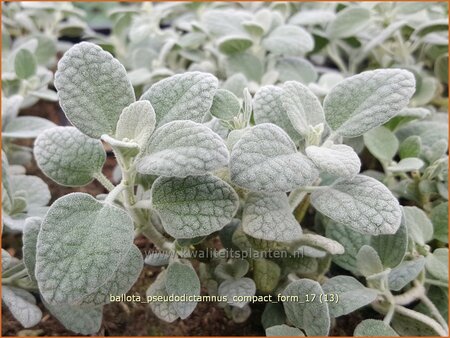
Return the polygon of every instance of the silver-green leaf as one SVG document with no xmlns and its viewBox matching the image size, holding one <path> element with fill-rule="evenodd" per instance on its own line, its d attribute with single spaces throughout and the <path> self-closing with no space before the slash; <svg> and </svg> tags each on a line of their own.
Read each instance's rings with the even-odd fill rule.
<svg viewBox="0 0 450 338">
<path fill-rule="evenodd" d="M 117 123 L 116 133 L 116 137 L 118 140 L 122 140 L 126 139 L 130 141 L 136 141 L 141 147 L 145 145 L 150 136 L 154 131 L 156 123 L 156 118 L 154 110 L 149 101 L 138 101 L 133 103 L 129 107 L 124 108 Z"/>
</svg>

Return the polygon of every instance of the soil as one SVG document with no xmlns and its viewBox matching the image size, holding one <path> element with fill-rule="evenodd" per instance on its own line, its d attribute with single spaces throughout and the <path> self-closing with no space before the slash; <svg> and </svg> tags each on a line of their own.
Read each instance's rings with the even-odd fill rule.
<svg viewBox="0 0 450 338">
<path fill-rule="evenodd" d="M 266 336 L 260 321 L 263 310 L 263 304 L 253 304 L 251 318 L 241 324 L 234 323 L 219 306 L 209 303 L 199 303 L 187 321 L 178 320 L 172 323 L 166 323 L 157 318 L 146 304 L 136 303 L 113 303 L 105 306 L 102 326 L 98 335 L 103 336 Z M 43 317 L 40 323 L 31 329 L 25 330 L 12 316 L 8 310 L 2 311 L 2 336 L 74 336 L 74 333 L 64 328 L 44 307 L 36 294 L 39 307 L 43 310 Z M 95 196 L 107 191 L 96 181 L 79 188 L 62 187 L 52 181 L 42 174 L 33 160 L 27 167 L 27 174 L 40 176 L 48 185 L 52 196 L 52 201 L 68 193 L 76 191 L 88 193 Z M 331 336 L 348 336 L 352 334 L 357 324 L 365 318 L 378 318 L 377 314 L 369 308 L 354 312 L 350 315 L 340 317 L 332 323 Z M 41 101 L 29 109 L 25 110 L 20 114 L 38 116 L 49 119 L 58 125 L 70 125 L 57 103 Z M 128 294 L 136 294 L 145 295 L 145 291 L 157 276 L 159 269 L 145 266 L 138 280 Z M 8 251 L 16 257 L 21 258 L 21 235 L 5 235 L 1 240 L 9 245 Z M 115 165 L 115 160 L 112 153 L 107 151 L 108 156 L 103 172 L 107 178 L 112 179 L 112 172 Z M 145 237 L 136 237 L 135 243 L 144 254 L 154 247 Z M 22 143 L 31 146 L 32 140 Z M 306 217 L 312 219 L 312 214 Z M 337 273 L 346 273 L 344 270 Z"/>
</svg>

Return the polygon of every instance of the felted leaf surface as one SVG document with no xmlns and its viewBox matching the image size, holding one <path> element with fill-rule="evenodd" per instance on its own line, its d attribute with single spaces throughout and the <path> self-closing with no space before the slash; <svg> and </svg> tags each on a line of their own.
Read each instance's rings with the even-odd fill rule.
<svg viewBox="0 0 450 338">
<path fill-rule="evenodd" d="M 116 130 L 116 138 L 120 140 L 126 139 L 135 141 L 141 146 L 145 145 L 150 136 L 154 130 L 156 122 L 156 118 L 154 110 L 149 101 L 137 101 L 124 109 L 119 117 Z"/>
<path fill-rule="evenodd" d="M 133 244 L 120 263 L 117 269 L 101 287 L 82 299 L 82 305 L 95 306 L 106 304 L 110 302 L 110 295 L 119 296 L 128 292 L 139 277 L 143 267 L 143 259 L 140 250 Z"/>
<path fill-rule="evenodd" d="M 225 263 L 223 262 L 218 265 L 217 266 L 214 271 L 217 277 L 224 279 L 239 279 L 245 276 L 249 269 L 249 264 L 246 260 L 242 259 L 238 259 L 230 263 L 230 262 Z"/>
<path fill-rule="evenodd" d="M 344 247 L 338 242 L 332 239 L 319 235 L 311 233 L 307 233 L 302 235 L 299 241 L 299 243 L 308 245 L 307 246 L 324 250 L 332 255 L 339 255 L 344 253 L 345 251 Z"/>
<path fill-rule="evenodd" d="M 42 312 L 36 304 L 36 301 L 33 295 L 27 291 L 14 287 L 2 285 L 2 300 L 10 311 L 13 316 L 18 320 L 23 327 L 28 328 L 32 327 L 39 323 L 42 317 Z"/>
<path fill-rule="evenodd" d="M 7 269 L 11 265 L 12 259 L 11 255 L 4 249 L 2 248 L 1 254 L 2 258 L 2 269 L 3 271 Z"/>
<path fill-rule="evenodd" d="M 358 270 L 366 277 L 368 277 L 381 272 L 384 270 L 381 260 L 378 255 L 374 248 L 369 245 L 363 245 L 356 256 L 356 261 Z"/>
<path fill-rule="evenodd" d="M 323 105 L 326 119 L 332 130 L 338 134 L 347 137 L 355 137 L 363 134 L 369 130 L 385 123 L 407 105 L 415 90 L 415 80 L 413 74 L 405 70 L 397 69 L 381 69 L 377 70 L 364 72 L 346 79 L 334 86 L 324 100 Z"/>
<path fill-rule="evenodd" d="M 182 296 L 184 295 L 191 296 L 200 296 L 200 281 L 194 269 L 189 265 L 178 262 L 173 262 L 167 267 L 166 288 L 168 295 Z M 173 306 L 181 319 L 186 319 L 194 310 L 197 304 L 195 301 L 175 302 L 174 301 Z"/>
<path fill-rule="evenodd" d="M 213 101 L 210 112 L 213 116 L 219 119 L 224 120 L 233 120 L 233 118 L 239 114 L 240 108 L 240 103 L 237 97 L 232 92 L 225 89 L 218 89 L 214 96 Z"/>
<path fill-rule="evenodd" d="M 221 283 L 218 290 L 218 295 L 223 296 L 227 296 L 228 304 L 237 307 L 242 308 L 249 302 L 233 300 L 234 297 L 239 296 L 251 296 L 255 295 L 256 287 L 255 283 L 252 279 L 244 277 L 237 280 L 227 280 Z"/>
<path fill-rule="evenodd" d="M 36 74 L 37 68 L 37 62 L 35 57 L 28 49 L 22 48 L 16 53 L 14 61 L 14 66 L 16 74 L 19 79 L 26 79 Z"/>
<path fill-rule="evenodd" d="M 162 126 L 155 131 L 149 140 L 148 145 L 139 159 L 136 166 L 138 172 L 145 174 L 173 177 L 185 177 L 191 175 L 201 175 L 227 165 L 229 156 L 227 147 L 222 138 L 205 125 L 190 121 L 172 121 Z"/>
<path fill-rule="evenodd" d="M 445 202 L 438 205 L 432 209 L 431 214 L 431 218 L 434 228 L 434 237 L 440 241 L 448 244 L 448 202 Z"/>
<path fill-rule="evenodd" d="M 11 175 L 10 178 L 12 187 L 15 192 L 21 191 L 26 201 L 28 207 L 28 211 L 30 211 L 30 207 L 33 206 L 39 207 L 47 205 L 51 197 L 49 189 L 46 183 L 40 178 L 36 176 L 26 175 Z M 30 216 L 32 216 L 29 212 Z"/>
<path fill-rule="evenodd" d="M 334 176 L 350 179 L 360 172 L 361 162 L 355 151 L 349 146 L 342 144 L 333 144 L 328 146 L 324 145 L 320 147 L 312 145 L 307 147 L 305 150 L 306 154 L 319 169 Z"/>
<path fill-rule="evenodd" d="M 264 123 L 251 128 L 234 146 L 231 153 L 230 166 L 231 180 L 236 184 L 240 186 L 253 191 L 272 192 L 282 191 L 287 192 L 304 185 L 308 185 L 317 179 L 318 173 L 312 162 L 299 152 L 297 152 L 294 144 L 287 134 L 279 127 L 272 124 Z"/>
<path fill-rule="evenodd" d="M 330 316 L 335 318 L 344 315 L 351 313 L 357 309 L 369 304 L 377 298 L 377 291 L 367 288 L 353 277 L 341 275 L 343 276 L 337 276 L 327 280 L 322 286 L 323 292 L 330 294 L 337 294 L 339 298 L 337 302 L 329 302 L 328 305 Z"/>
<path fill-rule="evenodd" d="M 283 292 L 283 295 L 288 296 L 297 296 L 304 302 L 305 298 L 305 294 L 315 294 L 316 296 L 313 302 L 304 303 L 293 301 L 289 301 L 283 302 L 284 307 L 287 317 L 287 319 L 297 327 L 305 331 L 306 335 L 311 336 L 327 336 L 330 328 L 330 317 L 327 303 L 318 301 L 323 291 L 319 283 L 309 279 L 299 279 L 289 284 Z"/>
<path fill-rule="evenodd" d="M 129 215 L 117 207 L 99 202 L 89 195 L 82 193 L 72 193 L 61 198 L 53 203 L 42 223 L 37 243 L 36 276 L 41 294 L 49 304 L 77 304 L 84 297 L 98 289 L 109 279 L 116 270 L 125 254 L 130 250 L 134 234 L 133 223 Z"/>
<path fill-rule="evenodd" d="M 174 321 L 179 318 L 179 316 L 175 308 L 174 302 L 162 301 L 150 301 L 149 305 L 155 315 L 160 319 L 170 323 Z M 146 297 L 153 296 L 151 297 L 166 296 L 170 296 L 166 290 L 167 270 L 163 270 L 163 271 L 159 273 L 156 279 L 150 286 L 146 292 Z"/>
<path fill-rule="evenodd" d="M 91 335 L 98 333 L 101 327 L 103 312 L 103 306 L 95 307 L 89 307 L 83 306 L 83 307 L 64 305 L 49 304 L 43 300 L 45 306 L 51 313 L 55 317 L 63 324 L 65 328 L 78 334 Z"/>
<path fill-rule="evenodd" d="M 327 29 L 327 33 L 330 38 L 343 38 L 350 37 L 362 31 L 363 28 L 367 26 L 370 22 L 370 10 L 360 7 L 351 7 L 351 6 L 339 12 L 333 21 L 328 25 Z"/>
<path fill-rule="evenodd" d="M 144 260 L 144 263 L 151 266 L 163 266 L 168 264 L 170 260 L 170 255 L 166 254 L 163 252 L 155 252 L 147 255 Z"/>
<path fill-rule="evenodd" d="M 307 86 L 295 81 L 289 81 L 283 84 L 281 97 L 280 99 L 286 111 L 287 115 L 293 126 L 299 134 L 306 138 L 310 126 L 316 126 L 317 124 L 325 122 L 324 113 L 321 104 L 317 98 Z"/>
<path fill-rule="evenodd" d="M 276 288 L 280 278 L 281 270 L 279 266 L 275 263 L 269 260 L 261 258 L 254 260 L 253 271 L 253 278 L 255 282 L 257 290 L 264 293 L 268 293 L 273 291 Z"/>
<path fill-rule="evenodd" d="M 156 116 L 157 127 L 169 122 L 176 120 L 191 120 L 195 122 L 201 122 L 210 109 L 212 104 L 214 95 L 218 86 L 218 79 L 211 74 L 198 72 L 188 72 L 183 74 L 178 74 L 162 80 L 153 85 L 141 96 L 140 100 L 149 100 L 154 108 Z"/>
<path fill-rule="evenodd" d="M 430 275 L 446 283 L 448 282 L 448 248 L 438 248 L 431 254 L 426 257 L 426 268 Z"/>
<path fill-rule="evenodd" d="M 398 336 L 397 332 L 396 332 L 387 324 L 381 320 L 367 319 L 359 323 L 354 332 L 354 336 Z"/>
<path fill-rule="evenodd" d="M 413 206 L 404 206 L 403 209 L 405 216 L 405 222 L 407 229 L 408 234 L 411 239 L 416 243 L 420 245 L 424 245 L 433 238 L 433 225 L 430 220 L 426 214 L 423 210 Z"/>
<path fill-rule="evenodd" d="M 279 74 L 279 82 L 293 81 L 297 81 L 301 83 L 306 84 L 316 81 L 318 76 L 317 72 L 314 66 L 307 60 L 303 58 L 299 57 L 284 57 L 278 59 L 275 68 Z"/>
<path fill-rule="evenodd" d="M 133 88 L 127 77 L 125 68 L 109 53 L 104 51 L 97 45 L 87 42 L 80 42 L 67 51 L 58 63 L 58 69 L 55 75 L 55 86 L 58 91 L 61 106 L 69 120 L 81 131 L 90 137 L 99 138 L 103 134 L 114 135 L 119 117 L 123 109 L 136 100 Z"/>
<path fill-rule="evenodd" d="M 218 47 L 221 52 L 225 54 L 232 54 L 242 52 L 246 50 L 252 46 L 253 42 L 251 38 L 245 36 L 239 35 L 241 36 L 238 35 L 234 36 L 226 36 L 218 40 Z"/>
<path fill-rule="evenodd" d="M 39 135 L 35 142 L 34 149 L 34 153 L 36 161 L 39 167 L 46 175 L 59 184 L 65 186 L 82 186 L 90 183 L 93 179 L 94 175 L 100 173 L 106 159 L 106 154 L 101 141 L 93 139 L 83 134 L 77 129 L 73 127 L 55 127 L 44 132 Z"/>
<path fill-rule="evenodd" d="M 302 55 L 314 49 L 314 41 L 311 35 L 304 29 L 294 25 L 281 25 L 273 30 L 262 42 L 262 46 L 271 53 L 278 55 Z"/>
<path fill-rule="evenodd" d="M 304 336 L 303 332 L 300 330 L 296 328 L 288 326 L 288 325 L 283 324 L 281 325 L 277 325 L 267 328 L 265 332 L 267 337 L 268 336 Z"/>
<path fill-rule="evenodd" d="M 399 291 L 418 276 L 418 275 L 423 269 L 425 265 L 425 258 L 423 257 L 416 258 L 418 259 L 403 262 L 399 265 L 390 271 L 388 278 L 388 284 L 390 289 L 395 291 Z"/>
<path fill-rule="evenodd" d="M 238 208 L 238 196 L 230 185 L 216 177 L 211 175 L 203 176 L 189 176 L 185 178 L 172 178 L 160 177 L 154 183 L 152 189 L 152 200 L 153 206 L 160 216 L 165 230 L 172 236 L 176 238 L 193 238 L 199 236 L 205 236 L 219 230 L 231 221 Z"/>
<path fill-rule="evenodd" d="M 253 100 L 253 111 L 255 124 L 272 123 L 280 127 L 291 137 L 294 142 L 298 142 L 301 138 L 301 137 L 293 126 L 288 116 L 282 100 L 283 89 L 275 86 L 263 86 L 256 93 Z"/>
<path fill-rule="evenodd" d="M 23 233 L 23 249 L 22 247 L 23 255 L 23 261 L 27 270 L 28 274 L 32 281 L 36 281 L 35 274 L 36 256 L 36 252 L 37 238 L 39 233 L 42 220 L 37 217 L 31 217 L 26 219 L 24 228 Z"/>
<path fill-rule="evenodd" d="M 314 191 L 311 195 L 311 203 L 317 210 L 334 220 L 350 227 L 355 230 L 365 234 L 377 235 L 384 234 L 394 234 L 400 226 L 402 214 L 398 200 L 392 194 L 387 187 L 375 179 L 367 176 L 357 175 L 351 180 L 342 180 L 328 189 L 318 190 Z"/>
<path fill-rule="evenodd" d="M 244 232 L 253 237 L 271 241 L 286 242 L 299 239 L 302 234 L 302 230 L 300 225 L 296 220 L 291 211 L 287 197 L 285 193 L 255 193 L 253 192 L 248 195 L 243 209 L 242 222 Z"/>
<path fill-rule="evenodd" d="M 15 118 L 9 123 L 4 126 L 4 130 L 2 132 L 2 137 L 6 138 L 21 139 L 35 138 L 43 132 L 48 129 L 52 128 L 56 126 L 53 122 L 43 118 L 32 116 L 20 116 Z"/>
</svg>

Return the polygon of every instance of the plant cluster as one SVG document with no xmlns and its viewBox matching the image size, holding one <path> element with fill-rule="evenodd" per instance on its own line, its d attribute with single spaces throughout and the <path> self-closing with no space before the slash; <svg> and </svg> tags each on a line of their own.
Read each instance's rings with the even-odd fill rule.
<svg viewBox="0 0 450 338">
<path fill-rule="evenodd" d="M 21 232 L 23 245 L 21 261 L 2 249 L 2 300 L 23 327 L 34 327 L 43 316 L 34 295 L 69 331 L 93 335 L 100 330 L 103 310 L 114 296 L 128 293 L 141 274 L 144 264 L 161 269 L 146 291 L 152 313 L 165 322 L 187 319 L 196 308 L 200 294 L 228 299 L 218 304 L 233 321 L 246 322 L 252 311 L 251 297 L 275 295 L 280 303 L 266 303 L 261 320 L 267 336 L 329 336 L 336 319 L 370 305 L 374 317 L 362 320 L 353 332 L 354 336 L 448 335 L 448 121 L 446 89 L 448 85 L 447 5 L 440 3 L 241 3 L 169 3 L 114 6 L 108 9 L 112 27 L 109 36 L 93 31 L 87 3 L 77 8 L 67 3 L 51 8 L 41 4 L 10 4 L 4 14 L 12 46 L 4 50 L 2 82 L 3 97 L 2 210 L 4 232 Z M 25 174 L 25 165 L 33 158 L 43 174 L 63 187 L 83 187 L 97 179 L 108 193 L 96 196 L 77 191 L 60 197 L 48 206 L 52 194 L 42 179 Z M 57 100 L 71 126 L 58 126 L 42 117 L 18 116 L 20 109 L 36 103 L 35 98 Z M 63 51 L 53 78 L 58 42 L 68 31 L 87 39 Z M 114 181 L 103 175 L 107 149 L 111 148 L 117 163 Z M 144 257 L 133 240 L 143 235 L 159 250 Z M 18 139 L 35 138 L 33 149 L 20 145 Z M 196 260 L 196 254 L 213 250 L 220 254 Z M 172 295 L 190 299 L 174 302 L 158 301 Z M 273 252 L 288 253 L 286 257 L 271 256 Z M 242 256 L 218 255 L 238 251 Z M 261 253 L 243 258 L 245 252 Z"/>
</svg>

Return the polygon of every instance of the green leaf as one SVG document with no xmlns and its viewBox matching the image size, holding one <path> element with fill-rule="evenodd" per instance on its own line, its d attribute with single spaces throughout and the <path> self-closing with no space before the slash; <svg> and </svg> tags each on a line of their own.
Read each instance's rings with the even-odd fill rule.
<svg viewBox="0 0 450 338">
<path fill-rule="evenodd" d="M 311 195 L 311 203 L 318 211 L 336 221 L 364 234 L 376 235 L 385 234 L 392 234 L 396 232 L 400 226 L 402 214 L 398 200 L 392 194 L 387 187 L 375 179 L 367 176 L 357 175 L 351 180 L 342 180 L 328 188 L 314 191 Z"/>
<path fill-rule="evenodd" d="M 262 42 L 262 46 L 268 51 L 276 55 L 287 55 L 292 56 L 303 55 L 313 50 L 314 46 L 314 41 L 311 35 L 305 29 L 292 25 L 281 25 L 273 30 Z"/>
<path fill-rule="evenodd" d="M 297 25 L 317 25 L 321 24 L 326 23 L 333 20 L 336 16 L 332 10 L 326 9 L 303 9 L 296 13 L 289 19 L 289 23 Z"/>
<path fill-rule="evenodd" d="M 420 137 L 416 135 L 413 135 L 408 137 L 400 144 L 399 151 L 400 158 L 403 159 L 411 157 L 418 157 L 420 154 L 422 149 L 422 143 Z"/>
<path fill-rule="evenodd" d="M 231 92 L 225 89 L 218 89 L 215 94 L 211 108 L 210 113 L 215 117 L 222 120 L 229 121 L 233 120 L 234 117 L 237 117 L 240 111 L 240 103 L 237 97 Z"/>
<path fill-rule="evenodd" d="M 415 90 L 415 80 L 413 74 L 405 70 L 397 69 L 379 69 L 372 71 L 367 71 L 348 78 L 340 82 L 335 86 L 331 90 L 325 98 L 323 104 L 326 120 L 335 133 L 347 137 L 355 137 L 363 134 L 368 131 L 385 123 L 407 105 Z"/>
<path fill-rule="evenodd" d="M 377 252 L 382 262 L 384 267 L 392 268 L 397 266 L 403 259 L 407 251 L 408 241 L 408 235 L 404 217 L 402 217 L 402 221 L 399 228 L 395 234 L 375 236 L 371 237 L 370 244 Z"/>
<path fill-rule="evenodd" d="M 349 6 L 345 9 L 339 12 L 336 17 L 328 26 L 326 31 L 328 36 L 333 39 L 340 38 L 344 38 L 351 37 L 363 31 L 366 26 L 370 24 L 370 20 L 371 12 L 366 8 Z"/>
<path fill-rule="evenodd" d="M 334 176 L 350 179 L 359 173 L 361 165 L 361 162 L 358 156 L 353 149 L 349 146 L 341 144 L 325 144 L 320 147 L 312 145 L 307 147 L 305 150 L 306 154 L 320 170 L 325 172 Z"/>
<path fill-rule="evenodd" d="M 2 132 L 2 138 L 23 139 L 28 139 L 35 138 L 45 131 L 56 126 L 53 122 L 43 118 L 32 116 L 20 116 L 15 118 L 5 126 Z"/>
<path fill-rule="evenodd" d="M 283 85 L 280 99 L 290 121 L 297 132 L 304 137 L 308 136 L 309 126 L 314 126 L 325 122 L 324 113 L 321 105 L 318 99 L 311 91 L 308 87 L 298 82 L 292 81 L 288 81 Z"/>
<path fill-rule="evenodd" d="M 270 303 L 266 303 L 264 310 L 261 317 L 261 322 L 264 329 L 266 329 L 270 327 L 284 324 L 286 320 L 286 317 L 284 313 L 283 305 L 280 303 L 272 303 L 268 302 Z"/>
<path fill-rule="evenodd" d="M 431 218 L 434 228 L 434 238 L 444 243 L 448 243 L 448 202 L 445 202 L 438 205 L 432 209 L 431 214 Z"/>
<path fill-rule="evenodd" d="M 242 223 L 244 232 L 252 237 L 272 241 L 285 242 L 289 242 L 300 238 L 302 234 L 302 230 L 300 225 L 296 220 L 292 213 L 287 197 L 285 193 L 255 193 L 253 192 L 248 194 L 243 210 Z"/>
<path fill-rule="evenodd" d="M 163 252 L 153 252 L 148 254 L 145 258 L 144 263 L 151 266 L 161 266 L 168 265 L 170 261 L 170 255 Z"/>
<path fill-rule="evenodd" d="M 266 336 L 304 336 L 303 332 L 300 330 L 296 328 L 288 326 L 289 325 L 281 324 L 283 325 L 278 325 L 270 327 L 265 330 Z"/>
<path fill-rule="evenodd" d="M 216 177 L 209 175 L 203 176 L 189 176 L 185 178 L 173 178 L 159 177 L 154 183 L 152 189 L 152 199 L 153 207 L 158 213 L 161 218 L 164 229 L 172 236 L 176 238 L 193 238 L 199 236 L 205 236 L 221 229 L 231 221 L 238 208 L 238 196 L 230 185 Z"/>
<path fill-rule="evenodd" d="M 295 242 L 302 245 L 306 245 L 308 247 L 323 250 L 327 252 L 332 255 L 342 255 L 345 251 L 344 247 L 338 242 L 332 239 L 319 235 L 311 233 L 303 234 L 299 241 Z"/>
<path fill-rule="evenodd" d="M 405 221 L 407 229 L 409 236 L 416 244 L 423 245 L 432 239 L 433 235 L 433 225 L 424 211 L 416 207 L 412 206 L 407 206 L 403 208 L 405 216 Z"/>
<path fill-rule="evenodd" d="M 342 224 L 332 222 L 328 222 L 326 228 L 326 237 L 332 239 L 340 243 L 344 246 L 345 250 L 344 254 L 340 255 L 334 255 L 332 258 L 333 262 L 339 266 L 351 272 L 356 275 L 360 275 L 361 274 L 358 270 L 356 262 L 356 258 L 357 254 L 362 246 L 370 243 L 371 236 L 361 234 L 361 233 L 354 231 L 348 227 Z"/>
<path fill-rule="evenodd" d="M 17 319 L 23 327 L 28 328 L 32 327 L 38 324 L 42 317 L 42 312 L 36 304 L 36 301 L 33 295 L 27 291 L 14 287 L 2 285 L 2 300 L 13 316 L 13 317 Z"/>
<path fill-rule="evenodd" d="M 425 265 L 425 258 L 421 256 L 419 258 L 412 260 L 403 262 L 399 265 L 390 271 L 388 277 L 388 284 L 390 289 L 395 291 L 399 291 L 409 283 L 415 279 L 423 269 Z"/>
<path fill-rule="evenodd" d="M 252 279 L 244 277 L 236 280 L 227 280 L 221 283 L 218 290 L 218 296 L 227 296 L 227 303 L 232 306 L 235 306 L 239 308 L 243 308 L 249 301 L 240 301 L 233 298 L 240 296 L 251 296 L 255 295 L 256 291 L 256 287 L 255 283 Z"/>
<path fill-rule="evenodd" d="M 242 52 L 246 50 L 252 46 L 253 45 L 253 41 L 249 37 L 243 36 L 230 36 L 228 35 L 218 40 L 218 47 L 221 52 L 228 55 Z"/>
<path fill-rule="evenodd" d="M 304 84 L 308 84 L 316 81 L 318 77 L 318 74 L 313 64 L 312 64 L 307 60 L 300 57 L 283 57 L 278 59 L 275 68 L 279 75 L 279 81 L 283 83 L 287 81 L 297 81 Z"/>
<path fill-rule="evenodd" d="M 86 296 L 97 290 L 111 278 L 125 255 L 130 250 L 134 236 L 133 223 L 129 215 L 117 207 L 99 202 L 89 195 L 82 193 L 73 193 L 60 198 L 52 204 L 42 223 L 37 243 L 36 276 L 41 294 L 49 304 L 61 304 L 76 305 Z"/>
<path fill-rule="evenodd" d="M 97 45 L 87 42 L 83 42 L 73 46 L 70 50 L 66 52 L 58 64 L 58 69 L 55 75 L 55 86 L 58 91 L 61 106 L 71 123 L 85 134 L 94 138 L 100 138 L 102 134 L 115 135 L 116 125 L 122 110 L 135 101 L 133 88 L 127 77 L 125 68 L 109 53 L 104 51 Z"/>
<path fill-rule="evenodd" d="M 301 138 L 289 119 L 286 109 L 283 103 L 282 96 L 284 92 L 282 88 L 273 86 L 264 86 L 257 91 L 254 97 L 253 104 L 254 119 L 256 124 L 272 123 L 282 128 L 291 138 L 294 142 L 298 142 Z"/>
<path fill-rule="evenodd" d="M 284 307 L 288 320 L 297 327 L 305 331 L 306 335 L 311 336 L 327 336 L 330 328 L 330 317 L 327 302 L 320 302 L 320 295 L 323 294 L 323 290 L 318 282 L 308 279 L 299 279 L 289 284 L 283 292 L 283 296 L 298 296 L 301 301 L 287 301 L 283 302 Z M 316 296 L 313 302 L 301 303 L 305 301 L 305 294 L 310 296 L 314 294 Z"/>
<path fill-rule="evenodd" d="M 98 307 L 88 307 L 84 306 L 82 307 L 66 305 L 59 305 L 49 304 L 43 300 L 45 306 L 55 318 L 59 320 L 63 324 L 65 328 L 78 334 L 89 335 L 94 335 L 99 332 L 102 324 L 103 308 L 102 306 Z"/>
<path fill-rule="evenodd" d="M 218 84 L 217 78 L 210 74 L 198 72 L 187 72 L 187 73 L 175 75 L 160 81 L 153 85 L 141 96 L 140 100 L 149 100 L 154 108 L 156 116 L 157 127 L 175 120 L 191 120 L 195 122 L 202 122 L 204 117 L 210 110 Z"/>
<path fill-rule="evenodd" d="M 2 270 L 4 271 L 10 267 L 12 260 L 12 258 L 10 254 L 6 250 L 2 248 L 2 254 L 1 252 L 2 260 Z"/>
<path fill-rule="evenodd" d="M 280 278 L 281 270 L 279 266 L 275 263 L 269 260 L 261 258 L 254 260 L 253 267 L 253 278 L 255 282 L 257 290 L 264 293 L 269 293 L 273 291 L 277 286 Z"/>
<path fill-rule="evenodd" d="M 420 170 L 424 165 L 424 161 L 419 158 L 404 158 L 396 164 L 388 167 L 387 169 L 390 171 L 395 172 L 404 172 L 415 171 Z"/>
<path fill-rule="evenodd" d="M 28 49 L 22 48 L 16 53 L 14 62 L 14 66 L 16 74 L 19 79 L 27 79 L 31 77 L 36 74 L 37 70 L 37 62 L 35 56 Z"/>
<path fill-rule="evenodd" d="M 51 197 L 49 189 L 46 183 L 40 178 L 36 176 L 26 175 L 12 175 L 10 178 L 12 187 L 15 192 L 22 192 L 23 196 L 25 199 L 28 207 L 33 206 L 43 206 L 47 205 Z"/>
<path fill-rule="evenodd" d="M 231 262 L 221 263 L 215 268 L 214 272 L 219 278 L 227 280 L 234 279 L 239 279 L 245 276 L 249 269 L 249 264 L 246 260 L 242 259 L 238 259 Z"/>
<path fill-rule="evenodd" d="M 436 59 L 434 66 L 434 72 L 437 78 L 442 82 L 448 84 L 448 64 L 449 60 L 448 53 L 443 55 L 442 55 Z"/>
<path fill-rule="evenodd" d="M 155 281 L 149 287 L 146 292 L 147 299 L 152 296 L 154 300 L 149 302 L 149 305 L 154 314 L 160 319 L 170 323 L 174 321 L 179 318 L 179 316 L 175 308 L 174 302 L 171 302 L 162 300 L 158 300 L 159 297 L 168 297 L 169 295 L 166 289 L 167 271 L 163 269 L 158 275 Z"/>
<path fill-rule="evenodd" d="M 136 168 L 139 173 L 172 177 L 185 177 L 189 175 L 202 175 L 219 168 L 226 166 L 228 162 L 228 150 L 222 138 L 206 126 L 201 124 L 190 121 L 174 121 L 166 124 L 156 130 L 151 137 L 146 148 L 142 153 L 136 164 Z"/>
<path fill-rule="evenodd" d="M 448 282 L 448 248 L 438 248 L 431 254 L 427 255 L 426 260 L 426 264 L 425 262 L 427 272 L 432 276 L 446 283 Z"/>
<path fill-rule="evenodd" d="M 36 258 L 37 244 L 37 240 L 41 225 L 42 221 L 39 217 L 31 217 L 26 219 L 22 237 L 23 241 L 23 249 L 22 247 L 23 255 L 23 261 L 27 270 L 29 276 L 32 281 L 36 282 L 35 273 Z"/>
<path fill-rule="evenodd" d="M 376 250 L 369 245 L 363 245 L 359 251 L 356 257 L 358 270 L 366 277 L 368 277 L 381 272 L 384 270 L 381 260 Z"/>
<path fill-rule="evenodd" d="M 236 184 L 247 189 L 254 191 L 273 192 L 282 191 L 286 192 L 291 191 L 301 186 L 309 185 L 317 179 L 318 173 L 313 164 L 307 157 L 297 151 L 294 143 L 282 129 L 272 124 L 264 123 L 251 128 L 234 146 L 231 153 L 230 164 L 230 168 L 231 180 Z"/>
<path fill-rule="evenodd" d="M 359 323 L 354 332 L 353 336 L 367 336 L 371 337 L 376 336 L 399 336 L 389 325 L 385 323 L 381 320 L 370 319 L 366 319 Z"/>
<path fill-rule="evenodd" d="M 200 281 L 194 269 L 189 265 L 183 264 L 179 262 L 173 262 L 167 267 L 166 288 L 168 295 L 183 296 L 183 295 L 190 296 L 200 296 Z M 197 304 L 196 300 L 191 302 L 185 301 L 183 302 L 174 302 L 173 306 L 181 319 L 186 319 L 194 310 Z"/>
<path fill-rule="evenodd" d="M 364 135 L 364 142 L 366 146 L 372 155 L 382 162 L 390 163 L 393 158 L 397 152 L 399 147 L 399 143 L 394 133 L 385 127 L 381 126 L 368 131 Z"/>
<path fill-rule="evenodd" d="M 137 142 L 141 147 L 145 145 L 153 132 L 155 128 L 156 120 L 155 112 L 149 101 L 138 101 L 133 103 L 129 106 L 123 109 L 118 121 L 115 135 L 118 140 L 122 140 L 127 139 L 127 140 Z"/>
<path fill-rule="evenodd" d="M 59 184 L 65 186 L 83 186 L 90 183 L 97 174 L 101 173 L 101 171 L 106 159 L 106 153 L 100 140 L 93 139 L 83 134 L 77 129 L 73 127 L 55 127 L 44 132 L 36 139 L 34 147 L 34 155 L 39 168 L 50 178 Z"/>
<path fill-rule="evenodd" d="M 109 303 L 111 295 L 115 296 L 119 296 L 128 292 L 137 280 L 143 268 L 143 259 L 140 250 L 133 244 L 128 252 L 124 256 L 116 270 L 107 282 L 103 284 L 100 288 L 83 298 L 81 306 L 97 306 Z"/>
<path fill-rule="evenodd" d="M 324 293 L 329 294 L 337 294 L 339 300 L 336 302 L 329 302 L 328 305 L 330 316 L 335 318 L 344 315 L 348 314 L 358 309 L 371 303 L 376 299 L 378 294 L 377 291 L 367 288 L 353 277 L 349 276 L 337 276 L 327 280 L 322 286 Z"/>
<path fill-rule="evenodd" d="M 425 323 L 422 322 L 408 316 L 403 315 L 396 312 L 391 323 L 392 328 L 401 336 L 438 336 L 437 332 L 431 327 Z"/>
<path fill-rule="evenodd" d="M 212 9 L 204 12 L 201 18 L 202 25 L 205 29 L 211 36 L 218 37 L 233 34 L 239 35 L 245 32 L 241 24 L 246 20 L 250 20 L 252 17 L 248 12 L 229 9 Z"/>
<path fill-rule="evenodd" d="M 247 52 L 242 53 L 238 53 L 231 55 L 227 58 L 225 62 L 225 66 L 226 74 L 228 78 L 235 74 L 243 74 L 248 80 L 255 81 L 259 83 L 264 73 L 264 66 L 261 60 L 256 56 Z M 233 92 L 237 95 L 241 95 L 242 92 L 237 93 Z M 227 88 L 226 86 L 223 88 Z"/>
</svg>

